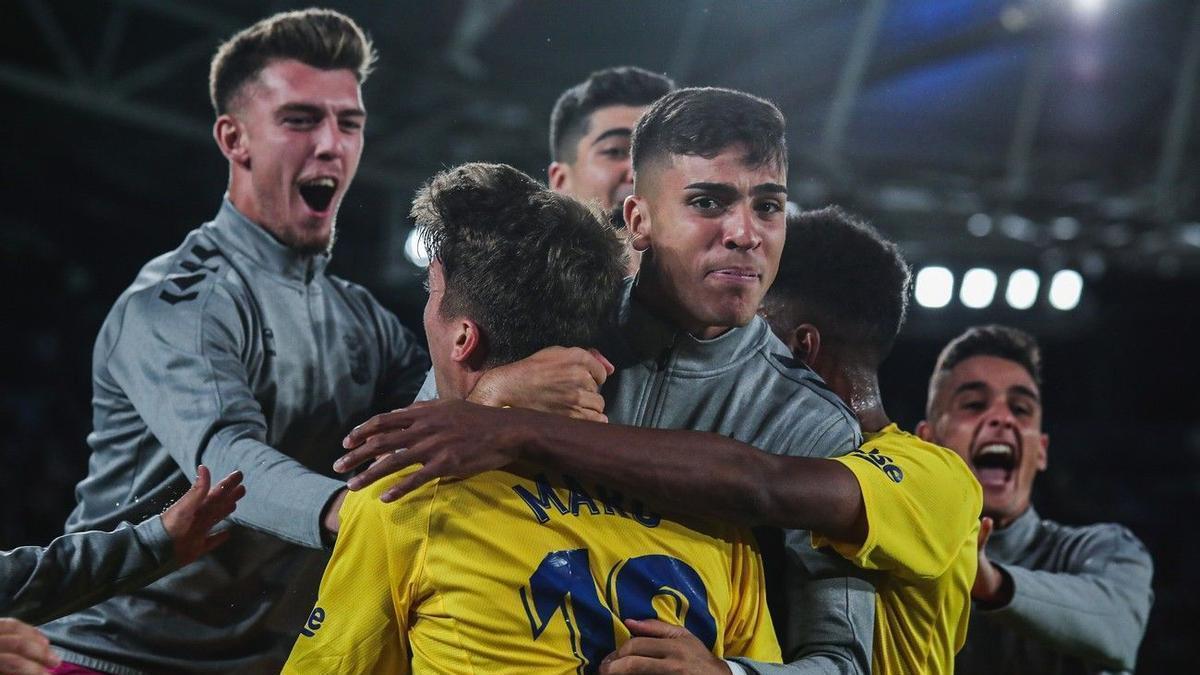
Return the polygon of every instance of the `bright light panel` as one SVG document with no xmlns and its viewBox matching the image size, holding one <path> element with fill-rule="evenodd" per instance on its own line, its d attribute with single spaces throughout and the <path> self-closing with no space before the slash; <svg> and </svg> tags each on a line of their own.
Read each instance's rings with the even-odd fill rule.
<svg viewBox="0 0 1200 675">
<path fill-rule="evenodd" d="M 1053 275 L 1051 282 L 1048 297 L 1050 304 L 1056 309 L 1066 311 L 1073 309 L 1079 304 L 1083 287 L 1083 278 L 1079 273 L 1073 270 L 1060 270 Z"/>
<path fill-rule="evenodd" d="M 1072 4 L 1077 14 L 1082 17 L 1088 19 L 1095 19 L 1105 10 L 1106 0 L 1074 0 Z"/>
<path fill-rule="evenodd" d="M 939 308 L 944 307 L 952 300 L 954 279 L 952 272 L 948 268 L 937 266 L 931 266 L 921 269 L 917 274 L 914 294 L 917 301 L 921 306 L 929 308 Z"/>
<path fill-rule="evenodd" d="M 997 285 L 997 276 L 992 270 L 981 268 L 974 268 L 967 271 L 963 277 L 959 296 L 961 301 L 966 307 L 974 309 L 981 309 L 990 305 L 994 298 Z"/>
<path fill-rule="evenodd" d="M 422 232 L 421 228 L 414 228 L 409 234 L 405 242 L 404 249 L 405 255 L 412 264 L 418 267 L 427 267 L 430 262 L 428 251 L 422 239 Z"/>
<path fill-rule="evenodd" d="M 1036 302 L 1040 281 L 1036 272 L 1028 269 L 1017 269 L 1010 275 L 1005 294 L 1005 298 L 1008 304 L 1015 309 L 1022 310 L 1030 308 Z"/>
</svg>

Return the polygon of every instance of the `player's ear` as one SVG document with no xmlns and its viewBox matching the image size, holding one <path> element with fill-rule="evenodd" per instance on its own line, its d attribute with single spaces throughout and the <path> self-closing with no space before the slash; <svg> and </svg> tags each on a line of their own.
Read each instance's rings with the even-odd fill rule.
<svg viewBox="0 0 1200 675">
<path fill-rule="evenodd" d="M 245 132 L 240 122 L 231 114 L 226 113 L 219 116 L 213 125 L 213 137 L 222 153 L 230 162 L 249 169 L 250 160 L 248 148 L 246 143 Z"/>
<path fill-rule="evenodd" d="M 1040 442 L 1038 446 L 1037 467 L 1038 471 L 1044 471 L 1048 466 L 1048 449 L 1049 439 L 1048 434 L 1043 433 L 1040 438 Z"/>
<path fill-rule="evenodd" d="M 821 339 L 819 330 L 813 324 L 803 323 L 794 328 L 787 336 L 786 343 L 795 358 L 802 361 L 808 366 L 813 367 L 819 355 L 821 346 Z"/>
<path fill-rule="evenodd" d="M 477 323 L 469 318 L 463 317 L 458 319 L 455 329 L 454 339 L 450 354 L 450 358 L 454 361 L 463 363 L 475 369 L 479 369 L 488 356 L 485 341 Z"/>
<path fill-rule="evenodd" d="M 622 213 L 629 234 L 630 244 L 635 251 L 642 252 L 647 251 L 651 244 L 651 220 L 649 216 L 648 203 L 645 198 L 638 195 L 633 195 L 626 197 L 623 206 Z"/>
<path fill-rule="evenodd" d="M 933 442 L 932 427 L 930 423 L 926 420 L 921 420 L 916 427 L 916 435 L 923 440 L 927 442 Z"/>
<path fill-rule="evenodd" d="M 563 192 L 569 183 L 571 167 L 567 164 L 559 161 L 553 161 L 548 168 L 548 187 L 552 190 L 558 192 Z"/>
</svg>

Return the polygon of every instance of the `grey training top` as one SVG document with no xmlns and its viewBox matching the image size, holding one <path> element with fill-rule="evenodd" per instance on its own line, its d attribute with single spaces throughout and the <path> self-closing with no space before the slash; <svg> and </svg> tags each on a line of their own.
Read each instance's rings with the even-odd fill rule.
<svg viewBox="0 0 1200 675">
<path fill-rule="evenodd" d="M 284 246 L 225 201 L 215 220 L 188 234 L 179 248 L 148 263 L 111 309 L 96 340 L 93 368 L 93 427 L 88 475 L 76 488 L 78 505 L 67 521 L 67 530 L 112 529 L 120 521 L 141 522 L 183 494 L 201 461 L 218 477 L 241 469 L 247 494 L 238 504 L 232 538 L 213 552 L 147 587 L 48 624 L 43 630 L 68 661 L 110 672 L 278 672 L 312 603 L 328 553 L 322 547 L 320 517 L 327 502 L 345 483 L 330 476 L 345 432 L 374 413 L 409 403 L 429 363 L 413 336 L 363 288 L 325 274 L 328 255 L 304 255 Z"/>
<path fill-rule="evenodd" d="M 607 415 L 613 423 L 668 429 L 686 429 L 718 433 L 776 454 L 811 457 L 837 456 L 858 448 L 862 440 L 857 421 L 840 399 L 826 387 L 817 374 L 795 359 L 759 317 L 712 340 L 699 340 L 659 318 L 632 296 L 632 282 L 627 281 L 618 334 L 602 351 L 618 368 L 603 386 Z M 737 659 L 738 663 L 760 673 L 869 673 L 874 621 L 874 588 L 856 568 L 836 554 L 813 550 L 808 532 L 786 532 L 789 610 L 783 656 L 794 663 L 784 668 Z"/>
<path fill-rule="evenodd" d="M 993 532 L 986 546 L 987 556 L 1012 578 L 1014 595 L 1008 606 L 989 610 L 973 608 L 966 644 L 957 657 L 956 672 L 985 675 L 1019 673 L 1054 675 L 1132 672 L 1153 600 L 1151 587 L 1152 559 L 1142 543 L 1125 527 L 1108 523 L 1075 527 L 1041 519 L 1031 507 L 1007 528 Z"/>
<path fill-rule="evenodd" d="M 0 553 L 0 616 L 11 617 L 36 625 L 78 610 L 122 592 L 138 588 L 160 577 L 172 569 L 173 545 L 158 515 L 134 527 L 125 522 L 113 532 L 93 531 L 61 535 L 45 547 L 25 546 Z"/>
</svg>

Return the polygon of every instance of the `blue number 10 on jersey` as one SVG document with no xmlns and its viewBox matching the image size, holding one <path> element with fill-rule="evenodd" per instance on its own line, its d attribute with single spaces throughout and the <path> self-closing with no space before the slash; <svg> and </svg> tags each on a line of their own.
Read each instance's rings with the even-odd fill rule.
<svg viewBox="0 0 1200 675">
<path fill-rule="evenodd" d="M 675 619 L 711 650 L 715 645 L 717 634 L 716 621 L 709 609 L 707 594 L 703 581 L 693 568 L 683 561 L 666 555 L 644 555 L 619 562 L 607 573 L 604 601 L 599 596 L 598 581 L 592 577 L 587 548 L 549 552 L 530 577 L 528 586 L 518 590 L 529 621 L 532 638 L 536 640 L 560 610 L 570 636 L 573 654 L 580 662 L 577 673 L 595 673 L 602 659 L 617 648 L 612 620 L 659 618 L 653 606 L 654 598 L 663 597 L 674 609 Z"/>
</svg>

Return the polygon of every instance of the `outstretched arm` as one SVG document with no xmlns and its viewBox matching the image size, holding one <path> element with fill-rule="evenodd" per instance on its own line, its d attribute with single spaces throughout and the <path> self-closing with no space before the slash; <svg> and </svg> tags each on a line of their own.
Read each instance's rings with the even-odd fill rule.
<svg viewBox="0 0 1200 675">
<path fill-rule="evenodd" d="M 142 587 L 181 565 L 186 565 L 223 542 L 229 533 L 210 533 L 211 529 L 234 511 L 236 502 L 245 494 L 240 473 L 235 472 L 210 489 L 211 478 L 207 468 L 200 466 L 197 480 L 189 491 L 161 515 L 134 526 L 124 524 L 113 532 L 91 531 L 63 535 L 45 547 L 27 546 L 0 553 L 0 614 L 39 624 L 92 605 L 116 594 Z"/>
<path fill-rule="evenodd" d="M 841 541 L 862 543 L 867 527 L 860 488 L 854 474 L 840 463 L 817 458 L 776 456 L 713 433 L 651 429 L 587 422 L 526 410 L 501 410 L 459 401 L 424 403 L 377 416 L 354 430 L 343 445 L 352 450 L 336 462 L 335 469 L 345 472 L 371 459 L 380 459 L 349 482 L 353 491 L 418 462 L 425 466 L 383 493 L 388 502 L 437 477 L 461 478 L 502 467 L 521 457 L 585 478 L 616 485 L 641 494 L 654 495 L 658 502 L 697 514 L 745 524 L 814 530 Z"/>
</svg>

